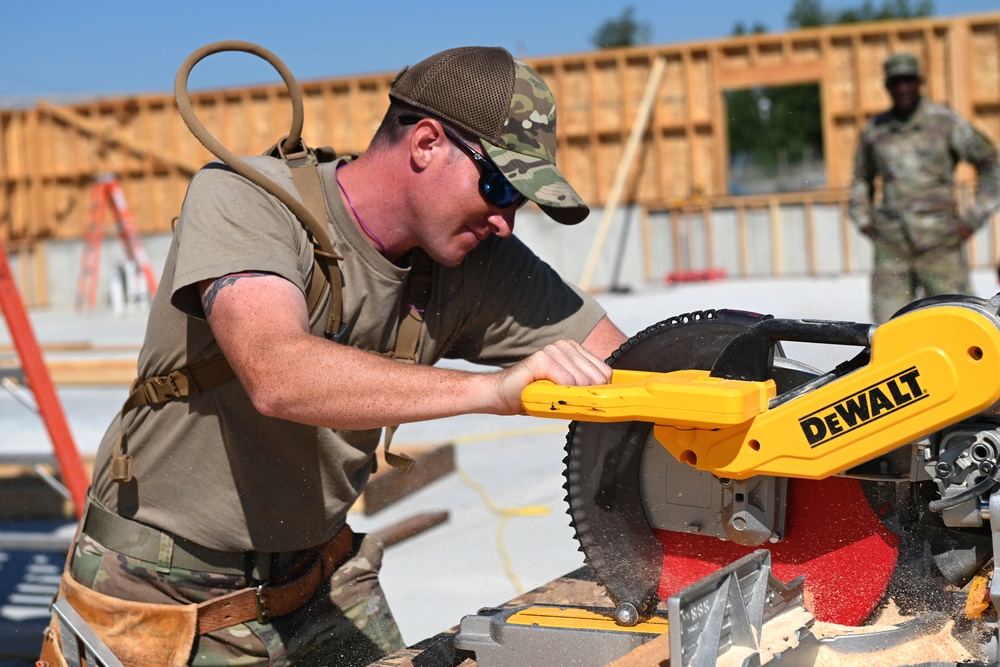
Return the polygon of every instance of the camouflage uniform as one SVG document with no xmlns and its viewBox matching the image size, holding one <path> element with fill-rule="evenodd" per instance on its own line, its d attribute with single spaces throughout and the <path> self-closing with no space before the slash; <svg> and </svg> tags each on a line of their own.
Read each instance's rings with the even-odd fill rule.
<svg viewBox="0 0 1000 667">
<path fill-rule="evenodd" d="M 857 150 L 850 194 L 849 216 L 860 229 L 874 239 L 874 262 L 871 289 L 873 319 L 881 324 L 917 296 L 917 288 L 922 288 L 924 296 L 969 292 L 968 268 L 961 241 L 987 222 L 991 213 L 1000 203 L 1000 177 L 996 149 L 990 140 L 949 108 L 922 99 L 907 120 L 900 120 L 889 110 L 870 120 L 862 132 Z M 975 200 L 964 215 L 958 214 L 954 194 L 953 172 L 959 159 L 970 162 L 977 169 L 978 181 Z M 873 205 L 874 179 L 881 175 L 883 196 L 880 207 Z"/>
</svg>

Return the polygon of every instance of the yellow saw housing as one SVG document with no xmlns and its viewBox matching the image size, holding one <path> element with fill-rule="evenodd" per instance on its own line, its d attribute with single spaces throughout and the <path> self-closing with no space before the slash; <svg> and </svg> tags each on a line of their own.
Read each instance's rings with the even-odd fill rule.
<svg viewBox="0 0 1000 667">
<path fill-rule="evenodd" d="M 586 387 L 560 386 L 542 380 L 529 385 L 521 395 L 526 413 L 540 417 L 599 422 L 642 421 L 654 423 L 654 436 L 677 459 L 721 477 L 740 479 L 761 475 L 819 479 L 841 472 L 974 414 L 985 411 L 1000 402 L 1000 331 L 995 319 L 977 309 L 953 304 L 918 309 L 900 316 L 877 328 L 871 342 L 871 359 L 867 365 L 769 409 L 776 390 L 773 381 L 746 381 L 712 377 L 708 371 L 685 370 L 665 373 L 614 370 L 612 384 Z"/>
</svg>

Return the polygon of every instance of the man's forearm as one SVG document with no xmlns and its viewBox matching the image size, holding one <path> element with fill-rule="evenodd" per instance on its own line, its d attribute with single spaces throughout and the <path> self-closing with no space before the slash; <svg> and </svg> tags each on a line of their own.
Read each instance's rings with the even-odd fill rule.
<svg viewBox="0 0 1000 667">
<path fill-rule="evenodd" d="M 407 364 L 338 344 L 307 334 L 299 340 L 291 341 L 285 350 L 273 350 L 273 359 L 236 371 L 258 411 L 269 416 L 312 425 L 346 429 L 360 429 L 473 413 L 502 413 L 495 374 L 466 372 Z"/>
<path fill-rule="evenodd" d="M 269 416 L 319 426 L 344 429 L 360 429 L 474 413 L 509 415 L 523 413 L 520 396 L 524 387 L 536 380 L 549 380 L 557 384 L 574 385 L 604 384 L 611 380 L 611 370 L 600 359 L 574 341 L 557 341 L 509 368 L 500 371 L 480 373 L 406 364 L 305 334 L 282 349 L 273 349 L 249 364 L 233 365 L 258 410 Z"/>
<path fill-rule="evenodd" d="M 604 316 L 582 343 L 583 347 L 592 353 L 603 359 L 610 357 L 628 338 L 608 317 Z"/>
<path fill-rule="evenodd" d="M 521 412 L 520 391 L 529 383 L 540 378 L 567 385 L 599 384 L 610 380 L 610 370 L 601 359 L 574 341 L 557 341 L 507 369 L 491 373 L 472 373 L 403 363 L 311 335 L 304 297 L 297 287 L 279 276 L 249 273 L 228 275 L 200 284 L 202 301 L 206 316 L 219 345 L 257 410 L 266 415 L 312 425 L 346 429 L 360 429 L 472 413 L 513 414 Z"/>
</svg>

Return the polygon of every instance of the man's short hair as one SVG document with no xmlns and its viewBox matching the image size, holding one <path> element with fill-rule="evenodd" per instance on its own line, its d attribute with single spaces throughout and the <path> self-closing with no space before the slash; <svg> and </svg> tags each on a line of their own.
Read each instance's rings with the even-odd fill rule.
<svg viewBox="0 0 1000 667">
<path fill-rule="evenodd" d="M 409 116 L 428 117 L 427 113 L 397 100 L 391 100 L 388 108 L 368 148 L 368 152 L 377 152 L 393 146 L 401 141 L 406 135 L 409 129 L 400 122 L 400 117 Z"/>
</svg>

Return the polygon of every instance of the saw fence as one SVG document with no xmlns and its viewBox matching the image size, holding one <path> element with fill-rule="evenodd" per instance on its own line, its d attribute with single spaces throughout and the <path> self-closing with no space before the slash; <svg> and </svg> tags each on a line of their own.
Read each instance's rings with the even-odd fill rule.
<svg viewBox="0 0 1000 667">
<path fill-rule="evenodd" d="M 926 96 L 951 106 L 1000 144 L 1000 15 L 996 14 L 852 25 L 679 44 L 635 47 L 525 60 L 551 84 L 559 106 L 559 165 L 581 194 L 594 208 L 635 205 L 649 212 L 663 234 L 675 240 L 670 247 L 649 249 L 670 256 L 673 270 L 693 269 L 706 260 L 682 249 L 683 234 L 710 238 L 713 221 L 730 215 L 737 222 L 763 212 L 778 231 L 786 208 L 808 218 L 814 205 L 841 206 L 845 199 L 857 135 L 867 118 L 889 107 L 880 64 L 889 53 L 906 50 L 919 54 L 926 73 Z M 40 102 L 33 108 L 0 110 L 0 238 L 7 243 L 29 302 L 47 303 L 45 241 L 82 238 L 86 225 L 89 188 L 99 174 L 112 173 L 119 178 L 141 234 L 168 233 L 191 175 L 211 157 L 186 130 L 169 93 L 98 99 L 69 106 Z M 726 91 L 813 83 L 819 89 L 823 135 L 822 178 L 814 190 L 763 197 L 733 197 L 725 97 Z M 341 153 L 364 150 L 386 108 L 392 72 L 302 82 L 305 107 L 305 139 L 314 145 L 332 145 Z M 192 105 L 211 131 L 237 154 L 260 154 L 287 126 L 289 104 L 282 83 L 193 93 Z M 840 261 L 835 272 L 860 269 L 846 225 L 838 239 Z M 753 241 L 736 233 L 734 254 L 747 267 L 763 265 Z M 804 230 L 794 255 L 809 258 L 830 246 Z M 997 257 L 996 233 L 981 239 L 976 264 L 991 264 Z M 773 258 L 789 252 L 788 240 L 772 233 L 766 253 Z M 972 170 L 962 170 L 958 177 L 968 187 Z M 595 228 L 592 237 L 578 241 L 585 246 L 602 235 Z M 781 263 L 764 273 L 783 272 Z"/>
</svg>

